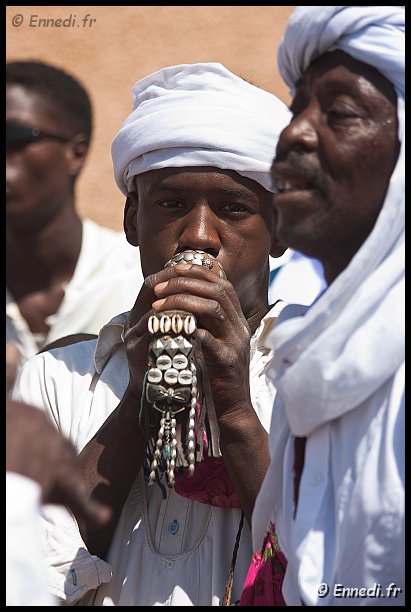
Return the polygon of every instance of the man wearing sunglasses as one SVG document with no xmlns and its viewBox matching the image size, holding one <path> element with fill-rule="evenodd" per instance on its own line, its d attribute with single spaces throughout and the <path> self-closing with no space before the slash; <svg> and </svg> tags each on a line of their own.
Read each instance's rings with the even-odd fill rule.
<svg viewBox="0 0 411 612">
<path fill-rule="evenodd" d="M 43 131 L 36 127 L 29 126 L 6 122 L 6 144 L 7 150 L 20 150 L 25 148 L 29 145 L 44 140 L 52 140 L 65 143 L 69 142 L 70 138 Z"/>
<path fill-rule="evenodd" d="M 130 308 L 142 281 L 138 252 L 127 243 L 123 234 L 98 225 L 89 219 L 80 219 L 75 194 L 76 181 L 85 162 L 92 133 L 92 107 L 88 93 L 76 79 L 60 69 L 40 62 L 16 61 L 6 65 L 6 301 L 7 347 L 18 347 L 20 365 L 45 345 L 71 334 L 96 334 L 104 323 L 117 312 Z"/>
</svg>

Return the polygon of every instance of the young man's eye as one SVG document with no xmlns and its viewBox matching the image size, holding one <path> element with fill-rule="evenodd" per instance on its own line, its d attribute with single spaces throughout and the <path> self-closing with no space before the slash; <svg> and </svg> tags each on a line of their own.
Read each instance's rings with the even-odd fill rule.
<svg viewBox="0 0 411 612">
<path fill-rule="evenodd" d="M 228 212 L 238 213 L 245 212 L 250 212 L 248 208 L 241 204 L 235 203 L 227 203 L 221 207 L 221 210 Z"/>
<path fill-rule="evenodd" d="M 159 206 L 166 208 L 180 208 L 183 206 L 182 203 L 176 200 L 166 200 L 158 203 Z"/>
</svg>

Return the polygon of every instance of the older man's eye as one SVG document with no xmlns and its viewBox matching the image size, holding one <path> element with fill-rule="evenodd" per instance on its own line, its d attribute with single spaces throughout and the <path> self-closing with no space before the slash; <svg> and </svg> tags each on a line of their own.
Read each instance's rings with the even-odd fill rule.
<svg viewBox="0 0 411 612">
<path fill-rule="evenodd" d="M 332 119 L 339 120 L 357 118 L 363 116 L 363 110 L 350 96 L 344 95 L 340 95 L 331 100 L 330 99 L 328 104 L 324 101 L 323 109 L 331 121 Z"/>
<path fill-rule="evenodd" d="M 356 117 L 357 115 L 349 109 L 347 108 L 330 108 L 326 110 L 328 117 L 331 119 L 340 119 Z"/>
</svg>

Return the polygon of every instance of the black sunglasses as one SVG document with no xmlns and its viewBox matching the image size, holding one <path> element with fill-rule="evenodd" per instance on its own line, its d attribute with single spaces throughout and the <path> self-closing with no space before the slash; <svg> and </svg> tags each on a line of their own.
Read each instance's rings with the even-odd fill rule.
<svg viewBox="0 0 411 612">
<path fill-rule="evenodd" d="M 10 124 L 6 123 L 6 147 L 15 146 L 23 146 L 43 140 L 48 139 L 64 142 L 68 142 L 71 138 L 68 138 L 42 131 L 38 128 L 14 124 Z"/>
</svg>

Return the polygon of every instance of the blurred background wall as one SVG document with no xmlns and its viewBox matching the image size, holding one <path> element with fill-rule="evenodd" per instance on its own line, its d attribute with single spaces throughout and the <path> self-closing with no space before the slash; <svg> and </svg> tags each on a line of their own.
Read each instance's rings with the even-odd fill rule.
<svg viewBox="0 0 411 612">
<path fill-rule="evenodd" d="M 88 159 L 76 186 L 79 213 L 116 230 L 121 230 L 124 198 L 114 182 L 110 150 L 112 140 L 131 109 L 131 89 L 135 81 L 163 67 L 183 63 L 206 62 L 220 62 L 238 75 L 275 94 L 288 105 L 290 100 L 287 89 L 278 73 L 276 57 L 278 44 L 284 30 L 286 22 L 294 7 L 288 6 L 158 6 L 126 6 L 100 7 L 96 6 L 30 7 L 7 6 L 6 11 L 6 60 L 33 59 L 48 62 L 67 70 L 80 80 L 89 91 L 94 111 L 94 133 Z M 62 20 L 59 28 L 48 20 Z"/>
</svg>

